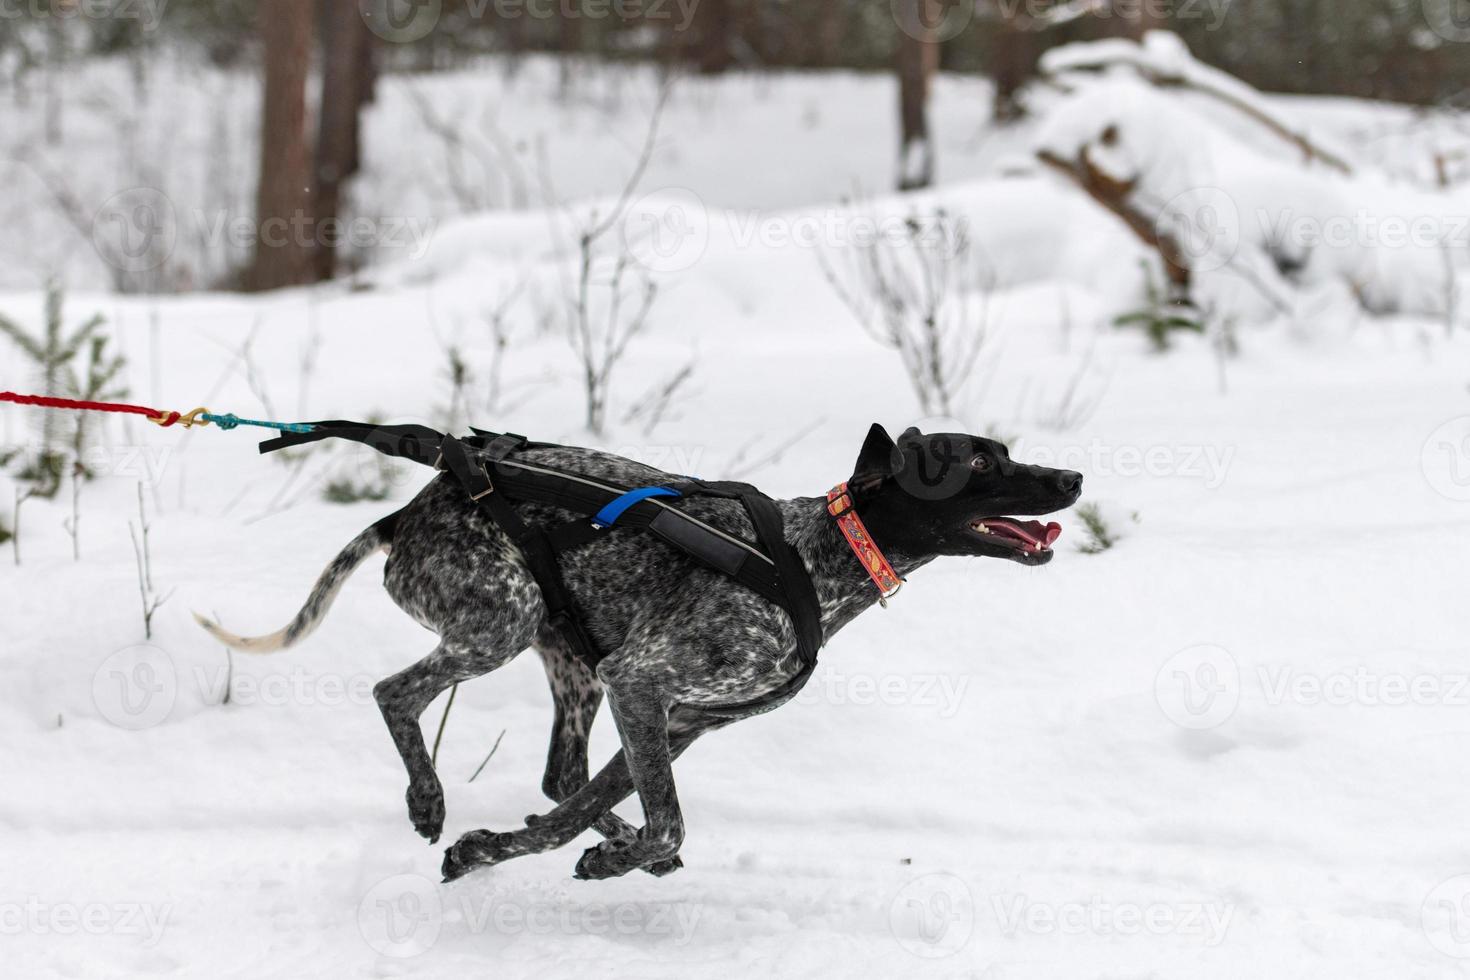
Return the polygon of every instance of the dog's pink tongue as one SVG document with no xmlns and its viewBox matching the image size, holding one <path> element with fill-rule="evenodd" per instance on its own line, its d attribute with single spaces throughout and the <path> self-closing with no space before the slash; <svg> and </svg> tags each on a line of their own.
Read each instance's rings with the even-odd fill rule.
<svg viewBox="0 0 1470 980">
<path fill-rule="evenodd" d="M 1028 521 L 1007 521 L 1010 525 L 1026 539 L 1028 543 L 1035 547 L 1042 548 L 1049 548 L 1060 536 L 1063 530 L 1059 524 L 1052 522 L 1044 525 L 1038 521 L 1030 520 Z"/>
<path fill-rule="evenodd" d="M 1052 522 L 1044 525 L 1037 521 L 1018 522 L 1022 530 L 1037 545 L 1048 549 L 1060 536 L 1063 530 L 1058 523 Z"/>
</svg>

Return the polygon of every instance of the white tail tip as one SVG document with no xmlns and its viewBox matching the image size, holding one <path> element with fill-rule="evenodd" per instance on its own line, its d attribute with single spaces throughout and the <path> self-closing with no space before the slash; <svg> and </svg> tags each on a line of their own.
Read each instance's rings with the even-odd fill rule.
<svg viewBox="0 0 1470 980">
<path fill-rule="evenodd" d="M 197 623 L 219 642 L 230 648 L 253 654 L 266 654 L 278 651 L 286 646 L 286 629 L 267 636 L 251 638 L 241 637 L 225 630 L 211 620 L 196 612 L 194 616 Z"/>
</svg>

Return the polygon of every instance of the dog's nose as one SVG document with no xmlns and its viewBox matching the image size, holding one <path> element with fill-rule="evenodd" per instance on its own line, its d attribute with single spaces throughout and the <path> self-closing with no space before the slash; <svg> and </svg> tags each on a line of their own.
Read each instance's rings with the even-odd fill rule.
<svg viewBox="0 0 1470 980">
<path fill-rule="evenodd" d="M 1083 481 L 1083 475 L 1074 471 L 1059 471 L 1057 477 L 1057 483 L 1060 490 L 1067 493 L 1080 494 Z"/>
</svg>

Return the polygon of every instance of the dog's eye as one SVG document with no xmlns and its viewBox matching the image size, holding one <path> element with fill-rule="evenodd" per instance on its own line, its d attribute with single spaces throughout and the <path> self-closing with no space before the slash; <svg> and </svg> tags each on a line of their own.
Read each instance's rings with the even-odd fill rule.
<svg viewBox="0 0 1470 980">
<path fill-rule="evenodd" d="M 991 457 L 982 453 L 975 456 L 971 462 L 971 467 L 978 472 L 989 472 L 994 466 L 994 462 Z"/>
</svg>

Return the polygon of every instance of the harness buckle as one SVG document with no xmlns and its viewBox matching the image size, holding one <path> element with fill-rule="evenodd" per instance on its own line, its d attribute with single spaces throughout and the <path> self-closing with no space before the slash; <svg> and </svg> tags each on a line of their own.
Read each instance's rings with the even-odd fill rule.
<svg viewBox="0 0 1470 980">
<path fill-rule="evenodd" d="M 482 463 L 479 469 L 485 480 L 486 489 L 477 494 L 473 494 L 469 497 L 472 502 L 477 502 L 495 492 L 495 488 L 489 476 L 488 471 Z"/>
</svg>

